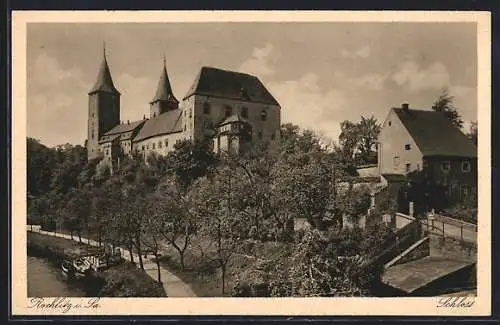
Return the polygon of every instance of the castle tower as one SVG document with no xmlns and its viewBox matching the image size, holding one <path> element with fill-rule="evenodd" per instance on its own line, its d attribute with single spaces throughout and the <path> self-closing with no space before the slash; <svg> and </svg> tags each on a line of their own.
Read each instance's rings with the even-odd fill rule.
<svg viewBox="0 0 500 325">
<path fill-rule="evenodd" d="M 89 98 L 88 115 L 88 136 L 87 147 L 89 160 L 99 156 L 99 140 L 103 134 L 107 132 L 120 123 L 120 93 L 115 87 L 113 83 L 109 67 L 107 62 L 105 49 L 104 47 L 103 56 L 96 82 L 88 94 Z"/>
<path fill-rule="evenodd" d="M 173 94 L 168 75 L 166 67 L 166 61 L 163 57 L 163 69 L 161 73 L 156 92 L 150 104 L 150 117 L 153 118 L 167 111 L 172 110 L 178 108 L 179 103 Z"/>
</svg>

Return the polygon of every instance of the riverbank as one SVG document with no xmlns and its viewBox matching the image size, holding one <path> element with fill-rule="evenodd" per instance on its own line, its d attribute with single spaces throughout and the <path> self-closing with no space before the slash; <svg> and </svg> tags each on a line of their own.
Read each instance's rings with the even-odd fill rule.
<svg viewBox="0 0 500 325">
<path fill-rule="evenodd" d="M 82 282 L 83 288 L 88 296 L 111 297 L 167 297 L 166 293 L 162 285 L 155 281 L 144 271 L 139 269 L 130 263 L 125 261 L 125 262 L 109 268 L 102 272 L 95 274 Z M 59 267 L 63 259 L 72 259 L 78 256 L 84 249 L 87 245 L 70 240 L 32 232 L 28 232 L 27 237 L 28 255 L 47 258 Z"/>
</svg>

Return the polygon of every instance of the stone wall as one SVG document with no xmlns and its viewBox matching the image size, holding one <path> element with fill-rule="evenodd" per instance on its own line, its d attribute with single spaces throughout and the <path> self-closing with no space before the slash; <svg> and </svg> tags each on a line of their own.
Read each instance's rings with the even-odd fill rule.
<svg viewBox="0 0 500 325">
<path fill-rule="evenodd" d="M 430 256 L 440 257 L 459 260 L 475 262 L 477 261 L 477 245 L 472 243 L 464 242 L 454 238 L 448 237 L 443 237 L 439 235 L 433 234 L 429 234 L 430 240 Z"/>
</svg>

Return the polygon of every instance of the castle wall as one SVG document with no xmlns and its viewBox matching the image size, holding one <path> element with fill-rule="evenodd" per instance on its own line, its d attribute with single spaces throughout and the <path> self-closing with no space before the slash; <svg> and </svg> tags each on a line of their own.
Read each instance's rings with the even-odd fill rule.
<svg viewBox="0 0 500 325">
<path fill-rule="evenodd" d="M 194 139 L 200 139 L 206 136 L 211 136 L 210 129 L 223 121 L 226 117 L 226 106 L 231 108 L 231 115 L 235 114 L 239 114 L 248 121 L 252 128 L 252 140 L 279 141 L 280 133 L 280 110 L 279 106 L 222 98 L 198 95 L 194 95 L 183 101 L 182 106 L 184 113 L 183 120 L 186 127 L 186 135 Z M 209 113 L 204 110 L 205 102 L 210 106 Z M 242 116 L 246 106 L 247 117 Z M 261 119 L 264 111 L 266 115 L 266 120 Z"/>
<path fill-rule="evenodd" d="M 145 159 L 152 153 L 154 152 L 159 155 L 165 155 L 169 152 L 174 150 L 174 146 L 177 141 L 185 139 L 185 136 L 183 132 L 178 132 L 176 133 L 166 134 L 153 137 L 137 142 L 133 142 L 133 150 L 137 149 L 139 153 L 143 155 Z"/>
</svg>

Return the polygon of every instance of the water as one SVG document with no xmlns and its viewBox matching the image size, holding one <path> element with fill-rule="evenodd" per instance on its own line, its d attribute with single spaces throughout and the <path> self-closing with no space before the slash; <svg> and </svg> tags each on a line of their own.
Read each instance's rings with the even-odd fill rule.
<svg viewBox="0 0 500 325">
<path fill-rule="evenodd" d="M 27 267 L 28 297 L 86 297 L 86 293 L 79 289 L 67 281 L 65 279 L 61 273 L 61 269 L 56 267 L 46 259 L 37 257 L 28 256 Z"/>
</svg>

